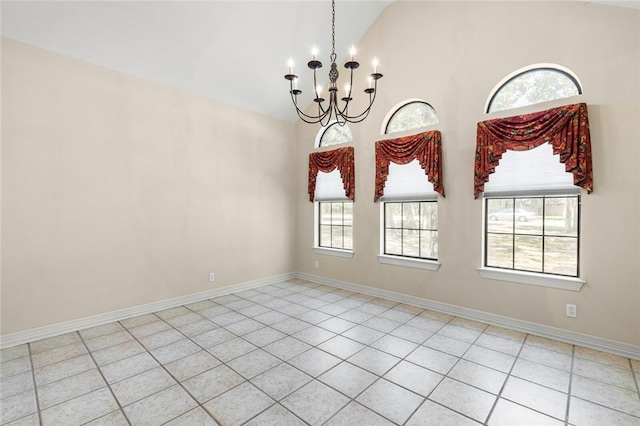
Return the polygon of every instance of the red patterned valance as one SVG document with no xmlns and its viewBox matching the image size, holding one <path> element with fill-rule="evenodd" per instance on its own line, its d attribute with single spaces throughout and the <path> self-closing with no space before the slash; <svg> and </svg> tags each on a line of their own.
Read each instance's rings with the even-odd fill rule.
<svg viewBox="0 0 640 426">
<path fill-rule="evenodd" d="M 397 164 L 407 164 L 417 158 L 428 179 L 433 185 L 435 191 L 444 196 L 445 194 L 442 182 L 441 141 L 441 133 L 438 131 L 430 131 L 415 135 L 394 139 L 378 141 L 375 145 L 376 169 L 375 194 L 374 201 L 378 201 L 383 196 L 385 184 L 389 173 L 389 165 L 391 161 Z"/>
<path fill-rule="evenodd" d="M 574 175 L 574 185 L 582 187 L 591 193 L 593 189 L 590 136 L 587 109 L 587 104 L 569 105 L 529 114 L 479 122 L 477 128 L 477 138 L 474 177 L 474 197 L 477 198 L 484 191 L 484 185 L 489 179 L 489 175 L 494 172 L 505 150 L 525 151 L 534 148 L 548 141 L 552 145 L 554 154 L 559 154 L 561 162 L 565 164 L 566 171 Z"/>
<path fill-rule="evenodd" d="M 355 201 L 355 181 L 354 158 L 354 147 L 344 147 L 342 148 L 321 152 L 316 152 L 309 154 L 309 167 L 308 188 L 309 198 L 312 203 L 315 197 L 316 182 L 318 171 L 329 173 L 337 168 L 340 172 L 346 195 L 350 200 Z"/>
</svg>

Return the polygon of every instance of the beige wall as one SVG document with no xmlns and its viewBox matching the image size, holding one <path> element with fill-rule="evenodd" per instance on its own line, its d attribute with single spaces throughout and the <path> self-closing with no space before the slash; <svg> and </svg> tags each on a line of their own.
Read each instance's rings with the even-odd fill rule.
<svg viewBox="0 0 640 426">
<path fill-rule="evenodd" d="M 640 11 L 580 2 L 398 2 L 390 5 L 358 44 L 361 62 L 376 55 L 380 60 L 380 71 L 386 75 L 380 82 L 379 95 L 370 117 L 362 123 L 352 125 L 356 160 L 356 185 L 354 258 L 348 259 L 313 254 L 313 207 L 306 195 L 307 161 L 318 127 L 299 123 L 296 127 L 297 150 L 297 271 L 406 294 L 636 345 L 640 344 L 640 246 L 640 169 L 637 165 L 640 160 Z M 476 123 L 487 118 L 482 112 L 491 89 L 505 76 L 518 69 L 534 63 L 555 63 L 569 68 L 580 77 L 585 94 L 570 101 L 588 103 L 591 127 L 595 192 L 582 198 L 581 276 L 588 281 L 580 292 L 575 292 L 483 279 L 479 275 L 482 236 L 481 201 L 473 199 L 473 169 Z M 379 140 L 382 121 L 391 108 L 406 98 L 421 98 L 435 106 L 440 122 L 436 128 L 443 134 L 444 180 L 447 197 L 439 200 L 439 244 L 440 270 L 436 272 L 379 264 L 379 205 L 373 203 L 374 184 L 374 141 Z M 565 318 L 565 304 L 578 304 L 578 319 Z"/>
<path fill-rule="evenodd" d="M 306 195 L 307 161 L 318 127 L 302 124 L 296 126 L 2 38 L 2 243 L 1 334 L 5 334 L 294 271 L 299 271 L 640 345 L 640 218 L 639 175 L 640 21 L 639 11 L 580 2 L 526 3 L 398 2 L 390 5 L 358 45 L 364 73 L 366 57 L 379 56 L 384 76 L 372 115 L 363 123 L 352 126 L 356 154 L 355 257 L 350 259 L 313 255 L 313 208 Z M 489 92 L 504 76 L 523 66 L 543 62 L 558 63 L 577 73 L 586 93 L 575 101 L 589 104 L 594 162 L 595 193 L 583 196 L 581 260 L 582 275 L 588 282 L 580 293 L 481 279 L 477 273 L 481 254 L 481 201 L 472 199 L 472 171 L 476 122 L 487 118 L 482 112 Z M 439 200 L 441 269 L 436 272 L 379 264 L 379 205 L 372 202 L 374 171 L 373 143 L 380 138 L 380 126 L 389 109 L 406 98 L 423 98 L 437 109 L 443 140 L 445 198 Z M 565 303 L 577 303 L 579 318 L 569 319 L 564 316 Z M 216 272 L 214 286 L 207 281 L 208 272 Z"/>
<path fill-rule="evenodd" d="M 94 315 L 294 271 L 293 254 L 294 187 L 292 182 L 294 125 L 13 41 L 2 38 L 2 334 Z M 216 272 L 216 283 L 208 283 L 208 272 Z"/>
</svg>

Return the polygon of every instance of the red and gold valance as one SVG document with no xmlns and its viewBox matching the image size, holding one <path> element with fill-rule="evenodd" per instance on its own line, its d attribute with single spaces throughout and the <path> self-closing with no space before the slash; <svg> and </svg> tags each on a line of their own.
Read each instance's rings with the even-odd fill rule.
<svg viewBox="0 0 640 426">
<path fill-rule="evenodd" d="M 309 154 L 309 165 L 308 188 L 309 198 L 312 203 L 315 198 L 316 181 L 318 172 L 329 173 L 337 168 L 340 172 L 346 196 L 353 201 L 355 200 L 355 179 L 354 156 L 354 147 L 344 147 L 328 151 L 320 152 L 316 152 Z"/>
<path fill-rule="evenodd" d="M 505 150 L 525 151 L 537 147 L 546 142 L 552 145 L 554 154 L 559 154 L 561 162 L 565 164 L 566 171 L 574 175 L 574 185 L 582 187 L 590 193 L 593 189 L 590 136 L 586 103 L 573 104 L 530 114 L 478 122 L 474 177 L 474 197 L 477 198 L 484 191 L 484 185 L 489 179 L 489 175 L 494 172 Z"/>
<path fill-rule="evenodd" d="M 383 196 L 385 184 L 389 173 L 389 165 L 391 161 L 397 164 L 407 164 L 416 159 L 419 161 L 421 167 L 425 172 L 429 181 L 433 184 L 434 190 L 444 197 L 445 194 L 442 182 L 441 141 L 441 133 L 438 131 L 430 131 L 415 135 L 376 142 L 375 146 L 376 168 L 375 193 L 374 201 L 378 201 Z"/>
</svg>

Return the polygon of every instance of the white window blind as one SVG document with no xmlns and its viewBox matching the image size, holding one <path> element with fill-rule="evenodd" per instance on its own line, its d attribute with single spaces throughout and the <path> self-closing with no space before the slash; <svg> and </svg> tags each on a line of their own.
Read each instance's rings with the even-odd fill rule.
<svg viewBox="0 0 640 426">
<path fill-rule="evenodd" d="M 527 195 L 536 194 L 541 195 L 563 193 L 578 193 L 579 189 L 573 185 L 573 175 L 565 170 L 565 165 L 559 161 L 559 155 L 554 155 L 551 144 L 546 143 L 527 151 L 507 151 L 503 154 L 495 173 L 491 174 L 484 188 L 484 196 L 517 195 Z"/>
<path fill-rule="evenodd" d="M 434 190 L 433 185 L 429 180 L 423 169 L 421 167 L 417 159 L 405 165 L 401 165 L 391 162 L 389 166 L 389 173 L 384 190 L 383 201 L 396 200 L 416 200 L 433 199 L 437 198 L 437 194 Z"/>
<path fill-rule="evenodd" d="M 329 173 L 319 171 L 317 175 L 315 195 L 315 201 L 350 201 L 346 195 L 339 169 L 335 169 Z"/>
</svg>

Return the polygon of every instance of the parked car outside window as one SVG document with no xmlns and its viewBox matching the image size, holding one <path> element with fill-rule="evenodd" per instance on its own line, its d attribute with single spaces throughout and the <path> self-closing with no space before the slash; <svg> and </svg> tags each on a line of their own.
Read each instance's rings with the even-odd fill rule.
<svg viewBox="0 0 640 426">
<path fill-rule="evenodd" d="M 489 215 L 489 219 L 493 221 L 500 220 L 511 220 L 515 217 L 519 222 L 525 222 L 533 218 L 536 215 L 532 212 L 520 209 L 505 209 Z"/>
</svg>

